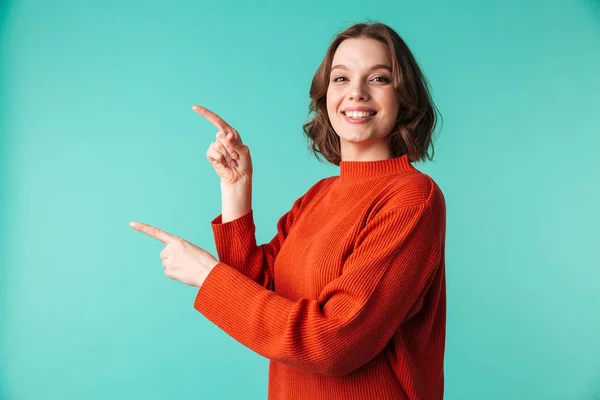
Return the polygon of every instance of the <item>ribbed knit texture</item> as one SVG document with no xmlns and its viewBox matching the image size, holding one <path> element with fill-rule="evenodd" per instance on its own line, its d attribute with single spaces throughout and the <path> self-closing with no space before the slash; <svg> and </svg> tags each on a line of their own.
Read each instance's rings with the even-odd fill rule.
<svg viewBox="0 0 600 400">
<path fill-rule="evenodd" d="M 412 165 L 406 156 L 379 161 L 341 161 L 339 175 L 324 178 L 311 187 L 278 221 L 276 234 L 270 242 L 257 246 L 252 212 L 223 224 L 219 215 L 211 222 L 220 262 L 210 273 L 196 295 L 194 308 L 240 343 L 269 359 L 268 400 L 303 400 L 406 399 L 435 400 L 443 398 L 446 307 L 445 254 L 446 209 L 443 194 L 435 182 Z"/>
</svg>

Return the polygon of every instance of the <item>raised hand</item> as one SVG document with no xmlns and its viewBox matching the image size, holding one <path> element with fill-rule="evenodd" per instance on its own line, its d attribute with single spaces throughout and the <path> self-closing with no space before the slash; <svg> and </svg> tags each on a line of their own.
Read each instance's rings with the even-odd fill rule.
<svg viewBox="0 0 600 400">
<path fill-rule="evenodd" d="M 194 105 L 193 110 L 204 117 L 220 130 L 216 133 L 216 141 L 210 144 L 206 154 L 207 158 L 212 165 L 224 184 L 233 185 L 243 180 L 250 179 L 253 171 L 250 153 L 248 146 L 244 145 L 238 132 L 221 118 L 210 110 L 198 105 Z"/>
</svg>

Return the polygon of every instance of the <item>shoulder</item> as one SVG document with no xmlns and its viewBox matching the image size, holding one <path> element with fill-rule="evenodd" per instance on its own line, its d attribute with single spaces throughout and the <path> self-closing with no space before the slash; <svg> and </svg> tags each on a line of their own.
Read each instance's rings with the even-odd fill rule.
<svg viewBox="0 0 600 400">
<path fill-rule="evenodd" d="M 295 202 L 296 208 L 304 207 L 305 205 L 309 204 L 312 200 L 321 196 L 333 182 L 332 177 L 326 177 L 322 178 L 305 190 L 303 194 L 298 197 Z"/>
<path fill-rule="evenodd" d="M 303 196 L 305 197 L 309 197 L 313 196 L 318 193 L 323 191 L 330 187 L 335 181 L 336 176 L 330 176 L 322 178 L 315 183 L 307 190 Z"/>
<path fill-rule="evenodd" d="M 392 212 L 404 212 L 408 208 L 413 208 L 415 215 L 429 215 L 433 221 L 440 238 L 441 243 L 445 242 L 446 218 L 446 203 L 444 195 L 441 189 L 435 180 L 430 176 L 417 170 L 415 173 L 406 176 L 391 183 L 389 189 L 389 200 L 386 204 L 382 206 L 382 210 L 392 210 Z"/>
<path fill-rule="evenodd" d="M 414 206 L 429 206 L 434 209 L 445 209 L 445 199 L 442 190 L 434 179 L 430 176 L 422 172 L 415 169 L 414 172 L 395 177 L 390 180 L 386 186 L 384 192 L 381 197 L 379 206 L 385 209 L 392 209 L 409 207 Z"/>
</svg>

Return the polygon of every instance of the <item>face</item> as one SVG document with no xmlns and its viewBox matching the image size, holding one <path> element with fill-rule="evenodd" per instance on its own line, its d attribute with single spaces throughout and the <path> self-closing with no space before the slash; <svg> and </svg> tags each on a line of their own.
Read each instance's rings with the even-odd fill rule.
<svg viewBox="0 0 600 400">
<path fill-rule="evenodd" d="M 387 135 L 391 132 L 398 114 L 398 103 L 392 81 L 391 61 L 387 46 L 383 43 L 369 38 L 354 38 L 344 40 L 338 47 L 333 58 L 326 99 L 328 116 L 333 128 L 340 139 L 342 160 L 351 160 L 362 161 L 388 159 L 392 156 L 386 142 Z M 367 110 L 356 113 L 351 110 Z"/>
</svg>

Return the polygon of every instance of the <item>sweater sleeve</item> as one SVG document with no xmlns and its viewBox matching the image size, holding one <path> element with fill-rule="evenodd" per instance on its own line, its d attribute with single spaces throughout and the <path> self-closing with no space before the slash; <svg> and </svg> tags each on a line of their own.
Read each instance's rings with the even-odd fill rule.
<svg viewBox="0 0 600 400">
<path fill-rule="evenodd" d="M 222 261 L 216 265 L 198 291 L 194 303 L 194 308 L 240 343 L 265 357 L 297 368 L 328 375 L 344 375 L 365 364 L 381 352 L 401 323 L 419 310 L 419 301 L 440 265 L 441 255 L 439 238 L 430 203 L 419 205 L 407 206 L 378 213 L 364 226 L 357 238 L 353 251 L 345 261 L 341 275 L 327 284 L 316 299 L 303 298 L 292 301 L 262 287 Z"/>
<path fill-rule="evenodd" d="M 325 179 L 321 179 L 299 198 L 294 202 L 292 206 L 277 222 L 277 232 L 268 243 L 257 245 L 256 236 L 256 229 L 253 217 L 253 210 L 234 220 L 222 224 L 222 213 L 211 221 L 212 229 L 219 261 L 237 270 L 258 284 L 270 290 L 274 290 L 274 279 L 273 269 L 275 258 L 288 235 L 301 208 L 313 196 Z"/>
</svg>

